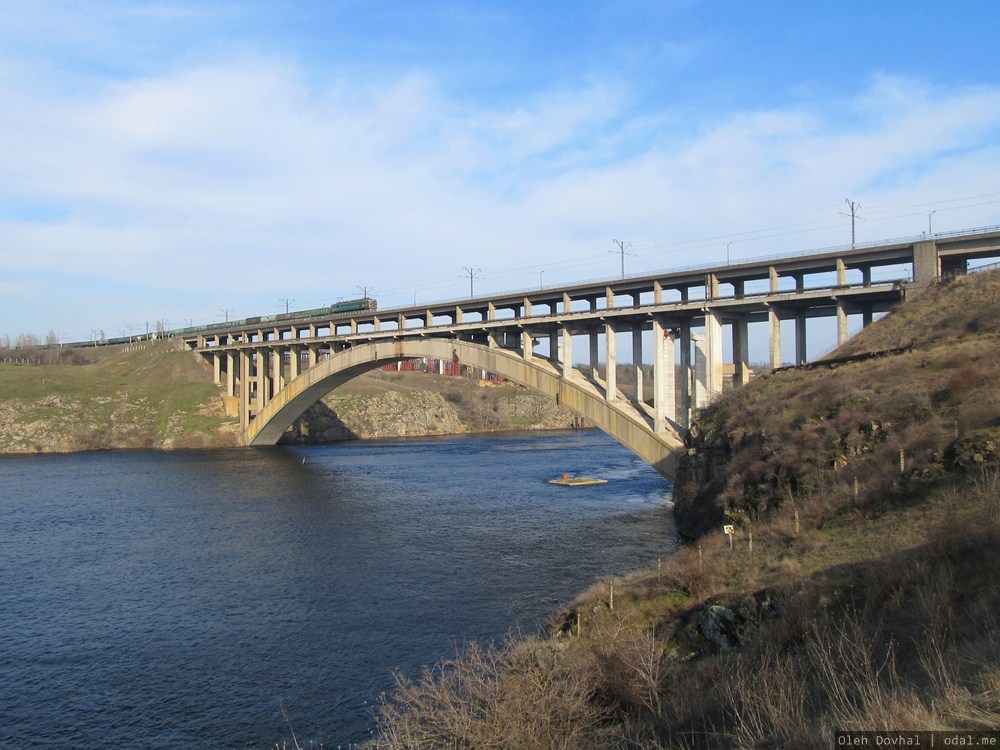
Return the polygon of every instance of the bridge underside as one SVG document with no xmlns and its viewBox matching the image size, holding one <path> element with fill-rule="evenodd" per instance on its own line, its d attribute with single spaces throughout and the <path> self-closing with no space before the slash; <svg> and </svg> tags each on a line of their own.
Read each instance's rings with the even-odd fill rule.
<svg viewBox="0 0 1000 750">
<path fill-rule="evenodd" d="M 675 453 L 683 444 L 676 428 L 666 419 L 655 419 L 637 409 L 628 400 L 613 397 L 609 400 L 604 389 L 575 370 L 560 371 L 545 359 L 521 357 L 520 351 L 491 347 L 459 340 L 425 339 L 388 341 L 356 345 L 333 354 L 289 382 L 274 395 L 248 424 L 244 436 L 246 445 L 273 445 L 306 410 L 333 389 L 365 372 L 402 359 L 426 357 L 459 362 L 490 372 L 553 397 L 559 403 L 579 414 L 616 439 L 650 464 L 666 477 L 673 479 L 676 462 Z"/>
</svg>

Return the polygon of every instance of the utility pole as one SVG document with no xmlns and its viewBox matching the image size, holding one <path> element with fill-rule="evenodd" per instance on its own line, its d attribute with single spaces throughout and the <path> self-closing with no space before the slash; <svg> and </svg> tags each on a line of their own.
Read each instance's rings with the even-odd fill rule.
<svg viewBox="0 0 1000 750">
<path fill-rule="evenodd" d="M 482 270 L 477 268 L 475 269 L 463 267 L 464 271 L 469 275 L 470 291 L 470 299 L 474 297 L 474 279 L 478 274 Z"/>
<path fill-rule="evenodd" d="M 363 297 L 367 302 L 370 293 L 374 292 L 374 288 L 369 286 L 357 285 L 356 288 L 362 291 Z"/>
<path fill-rule="evenodd" d="M 860 202 L 855 202 L 845 198 L 845 202 L 848 206 L 850 210 L 850 214 L 841 212 L 841 215 L 850 216 L 851 220 L 851 248 L 855 250 L 856 244 L 855 223 L 857 218 L 862 218 L 857 213 L 860 208 Z"/>
<path fill-rule="evenodd" d="M 923 212 L 927 217 L 928 221 L 928 237 L 929 239 L 933 237 L 932 228 L 931 216 L 937 211 L 932 209 L 931 211 Z"/>
<path fill-rule="evenodd" d="M 284 304 L 285 308 L 286 315 L 289 311 L 290 304 L 295 302 L 295 300 L 288 299 L 284 298 L 280 298 L 278 302 Z"/>
<path fill-rule="evenodd" d="M 627 249 L 631 247 L 631 243 L 626 243 L 623 241 L 613 240 L 618 246 L 620 250 L 614 251 L 608 251 L 613 253 L 620 254 L 621 258 L 621 277 L 625 279 L 625 256 L 628 255 L 635 258 L 635 253 L 626 253 Z"/>
<path fill-rule="evenodd" d="M 225 320 L 228 324 L 229 320 L 229 315 L 232 310 L 228 309 L 220 309 L 220 313 L 221 311 L 225 316 Z"/>
<path fill-rule="evenodd" d="M 730 265 L 730 247 L 734 241 L 729 241 L 724 243 L 726 247 L 726 262 L 727 266 Z"/>
</svg>

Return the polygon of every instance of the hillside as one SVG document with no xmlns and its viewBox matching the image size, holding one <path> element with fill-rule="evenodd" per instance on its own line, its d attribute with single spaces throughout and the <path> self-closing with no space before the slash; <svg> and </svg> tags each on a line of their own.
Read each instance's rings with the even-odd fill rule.
<svg viewBox="0 0 1000 750">
<path fill-rule="evenodd" d="M 833 357 L 901 349 L 885 356 L 780 371 L 728 392 L 700 414 L 688 437 L 675 496 L 676 520 L 688 541 L 678 554 L 653 570 L 599 583 L 552 619 L 548 633 L 497 645 L 473 645 L 413 681 L 399 678 L 397 691 L 383 702 L 376 748 L 444 747 L 703 748 L 830 748 L 838 730 L 992 730 L 1000 725 L 1000 412 L 997 383 L 1000 273 L 983 273 L 932 287 L 859 335 Z"/>
<path fill-rule="evenodd" d="M 222 390 L 212 380 L 211 368 L 199 355 L 162 342 L 78 350 L 55 364 L 0 364 L 0 453 L 22 453 L 141 448 L 166 449 L 238 446 L 238 421 L 225 413 Z M 285 442 L 325 442 L 337 440 L 510 430 L 571 428 L 580 424 L 577 417 L 548 398 L 512 384 L 409 372 L 375 372 L 363 375 L 335 390 L 309 411 Z"/>
</svg>

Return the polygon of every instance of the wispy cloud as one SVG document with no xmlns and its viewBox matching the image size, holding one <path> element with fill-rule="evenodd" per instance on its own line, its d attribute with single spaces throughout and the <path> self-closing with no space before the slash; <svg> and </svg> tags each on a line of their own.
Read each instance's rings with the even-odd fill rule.
<svg viewBox="0 0 1000 750">
<path fill-rule="evenodd" d="M 405 303 L 419 286 L 421 299 L 462 293 L 461 266 L 483 267 L 482 289 L 532 285 L 547 266 L 551 276 L 614 273 L 611 238 L 634 240 L 641 249 L 633 270 L 691 263 L 722 249 L 720 236 L 737 237 L 739 256 L 847 240 L 846 225 L 837 215 L 846 195 L 875 210 L 879 236 L 917 233 L 923 224 L 906 205 L 1000 191 L 1000 86 L 942 88 L 914 78 L 877 74 L 846 98 L 805 97 L 785 105 L 713 113 L 696 122 L 684 121 L 668 102 L 650 110 L 630 81 L 612 76 L 587 76 L 523 96 L 509 104 L 457 97 L 433 70 L 414 67 L 402 74 L 361 80 L 329 68 L 320 75 L 285 56 L 227 53 L 222 59 L 109 78 L 77 92 L 55 84 L 39 91 L 0 74 L 0 139 L 7 147 L 0 169 L 0 280 L 24 314 L 8 323 L 12 331 L 62 326 L 74 315 L 57 303 L 66 279 L 149 290 L 142 299 L 104 300 L 100 316 L 202 318 L 225 306 L 250 315 L 288 295 L 308 306 L 351 294 L 358 284 L 375 285 L 388 302 Z M 973 207 L 970 199 L 957 224 L 994 223 L 995 205 Z M 139 8 L 169 23 L 185 22 L 185 10 L 166 5 Z M 84 329 L 104 326 L 95 320 L 80 322 Z"/>
</svg>

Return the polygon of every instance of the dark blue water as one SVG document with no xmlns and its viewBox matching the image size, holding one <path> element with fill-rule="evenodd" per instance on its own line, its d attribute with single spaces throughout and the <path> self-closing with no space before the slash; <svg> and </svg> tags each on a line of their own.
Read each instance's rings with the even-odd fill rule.
<svg viewBox="0 0 1000 750">
<path fill-rule="evenodd" d="M 386 441 L 307 447 L 166 453 L 142 452 L 0 457 L 0 748 L 269 748 L 291 737 L 290 723 L 300 743 L 323 741 L 328 749 L 367 739 L 372 705 L 392 684 L 391 669 L 414 675 L 468 639 L 499 639 L 513 627 L 532 633 L 548 615 L 600 577 L 653 565 L 676 546 L 665 479 L 602 433 L 584 432 Z M 551 486 L 544 481 L 564 471 L 608 478 L 607 485 L 578 488 Z"/>
</svg>

